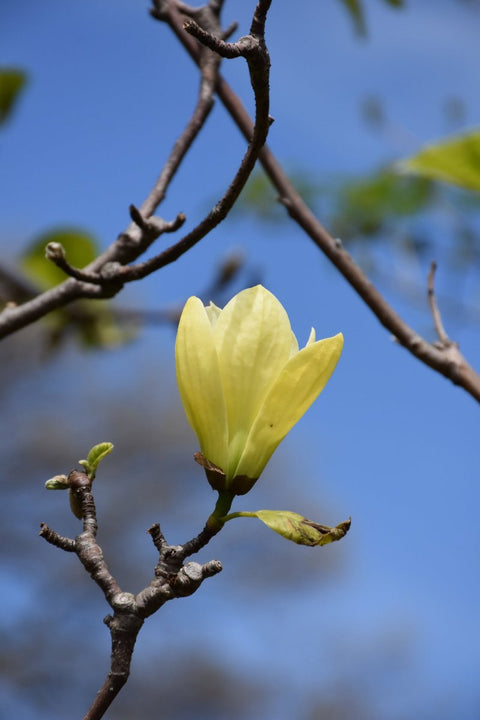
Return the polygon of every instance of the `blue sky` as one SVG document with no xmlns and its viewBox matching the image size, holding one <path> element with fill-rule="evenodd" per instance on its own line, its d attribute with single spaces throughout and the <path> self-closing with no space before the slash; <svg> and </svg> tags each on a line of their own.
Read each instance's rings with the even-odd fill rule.
<svg viewBox="0 0 480 720">
<path fill-rule="evenodd" d="M 287 587 L 273 609 L 263 607 L 261 590 L 252 609 L 247 595 L 222 586 L 230 602 L 222 607 L 232 640 L 225 656 L 240 668 L 266 666 L 279 684 L 289 677 L 294 697 L 300 697 L 314 670 L 298 674 L 292 664 L 300 635 L 315 634 L 307 667 L 322 666 L 322 686 L 328 690 L 328 675 L 317 647 L 327 648 L 332 658 L 357 648 L 359 665 L 367 661 L 375 638 L 397 634 L 412 646 L 408 673 L 374 695 L 384 717 L 431 717 L 469 720 L 479 716 L 478 684 L 479 532 L 474 509 L 478 506 L 478 408 L 474 400 L 399 348 L 343 280 L 295 225 L 259 225 L 254 217 L 234 215 L 184 258 L 139 285 L 127 287 L 120 304 L 155 308 L 179 301 L 207 285 L 218 258 L 233 248 L 242 248 L 250 264 L 285 305 L 301 344 L 313 324 L 319 337 L 344 332 L 346 349 L 324 394 L 285 442 L 263 479 L 261 501 L 276 507 L 275 468 L 291 467 L 291 509 L 308 514 L 309 506 L 324 502 L 326 516 L 315 519 L 333 524 L 352 515 L 352 529 L 343 546 L 322 549 L 346 565 L 335 585 L 310 582 L 309 592 L 300 596 Z M 0 138 L 2 217 L 0 232 L 3 256 L 11 263 L 35 236 L 55 225 L 77 225 L 95 234 L 102 248 L 128 225 L 127 205 L 141 203 L 194 104 L 197 72 L 167 28 L 149 19 L 146 3 L 118 0 L 114 2 L 4 1 L 0 15 L 1 63 L 26 68 L 30 81 L 15 114 Z M 459 96 L 466 106 L 466 126 L 477 124 L 480 113 L 478 82 L 480 10 L 478 4 L 445 0 L 410 2 L 404 11 L 394 11 L 378 0 L 366 3 L 368 40 L 357 39 L 340 2 L 307 0 L 298 7 L 274 0 L 267 28 L 272 64 L 272 128 L 268 143 L 286 165 L 304 168 L 324 182 L 340 173 L 358 175 L 409 152 L 448 131 L 442 108 L 447 99 Z M 135 343 L 111 355 L 78 355 L 73 348 L 49 370 L 34 371 L 5 401 L 15 417 L 15 404 L 35 393 L 48 397 L 56 377 L 55 412 L 73 438 L 76 430 L 61 401 L 73 395 L 72 381 L 85 388 L 89 378 L 103 378 L 95 399 L 102 404 L 121 390 L 132 367 L 153 373 L 159 357 L 169 388 L 155 388 L 159 398 L 179 403 L 173 390 L 173 332 L 148 328 Z M 190 228 L 222 192 L 236 168 L 245 145 L 219 103 L 170 190 L 160 214 L 169 218 L 184 210 Z M 360 121 L 360 102 L 368 95 L 379 95 L 392 122 L 388 136 L 375 135 Z M 469 361 L 480 369 L 479 327 L 451 328 Z M 242 61 L 225 64 L 223 72 L 251 108 L 247 73 Z M 434 339 L 427 316 L 392 294 L 389 299 L 408 321 Z M 254 3 L 225 2 L 224 22 L 239 18 L 244 35 Z M 247 545 L 264 532 L 246 520 L 234 533 Z M 216 605 L 214 581 L 194 599 L 201 611 Z M 239 502 L 238 509 L 258 509 L 255 492 Z M 280 622 L 286 652 L 277 651 Z M 227 546 L 219 540 L 223 563 L 228 566 Z M 186 453 L 196 450 L 193 434 Z M 281 554 L 285 547 L 280 539 L 275 551 Z M 184 603 L 173 615 L 188 612 Z"/>
</svg>

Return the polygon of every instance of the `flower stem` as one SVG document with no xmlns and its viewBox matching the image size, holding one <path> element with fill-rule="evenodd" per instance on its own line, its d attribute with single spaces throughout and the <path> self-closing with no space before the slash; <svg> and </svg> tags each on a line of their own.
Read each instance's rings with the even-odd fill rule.
<svg viewBox="0 0 480 720">
<path fill-rule="evenodd" d="M 214 510 L 207 520 L 206 527 L 210 529 L 218 532 L 223 526 L 226 517 L 235 496 L 233 492 L 224 489 L 223 491 L 219 491 L 219 495 Z"/>
</svg>

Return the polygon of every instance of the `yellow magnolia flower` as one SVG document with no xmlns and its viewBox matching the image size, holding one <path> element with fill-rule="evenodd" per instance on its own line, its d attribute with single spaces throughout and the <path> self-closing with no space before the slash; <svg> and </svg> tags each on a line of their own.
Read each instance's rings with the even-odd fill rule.
<svg viewBox="0 0 480 720">
<path fill-rule="evenodd" d="M 196 459 L 205 467 L 210 484 L 219 491 L 228 490 L 235 494 L 242 494 L 251 489 L 278 445 L 323 390 L 337 363 L 343 347 L 342 333 L 316 342 L 313 328 L 306 346 L 300 351 L 286 312 L 280 302 L 262 285 L 239 292 L 222 310 L 212 303 L 206 308 L 198 297 L 189 298 L 181 315 L 176 342 L 176 368 L 179 390 L 187 417 L 199 440 L 201 452 Z"/>
</svg>

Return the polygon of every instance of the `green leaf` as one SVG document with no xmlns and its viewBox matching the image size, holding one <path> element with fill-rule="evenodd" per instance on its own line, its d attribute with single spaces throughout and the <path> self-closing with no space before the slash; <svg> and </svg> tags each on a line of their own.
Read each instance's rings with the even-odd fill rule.
<svg viewBox="0 0 480 720">
<path fill-rule="evenodd" d="M 322 546 L 343 538 L 349 530 L 351 523 L 350 519 L 341 523 L 335 527 L 320 525 L 311 521 L 296 513 L 288 511 L 259 510 L 254 512 L 237 512 L 227 516 L 225 521 L 238 517 L 256 517 L 272 530 L 285 538 L 298 544 L 309 546 Z"/>
<path fill-rule="evenodd" d="M 73 328 L 77 337 L 86 349 L 116 347 L 132 339 L 136 335 L 134 326 L 123 327 L 117 322 L 109 302 L 102 300 L 80 301 L 51 313 L 45 319 L 50 329 L 50 348 L 57 347 Z M 76 267 L 82 268 L 90 263 L 98 254 L 96 241 L 91 235 L 81 230 L 66 228 L 52 231 L 42 235 L 34 241 L 21 258 L 20 263 L 24 272 L 42 291 L 55 286 L 67 279 L 66 274 L 52 262 L 45 258 L 45 249 L 48 243 L 59 243 L 65 251 L 67 260 Z"/>
<path fill-rule="evenodd" d="M 106 456 L 112 452 L 114 445 L 109 442 L 104 442 L 96 445 L 90 450 L 86 460 L 80 460 L 79 464 L 83 466 L 88 477 L 92 480 L 95 478 L 96 472 L 98 465 Z"/>
<path fill-rule="evenodd" d="M 402 218 L 414 215 L 425 209 L 433 199 L 432 183 L 424 178 L 404 177 L 387 170 L 382 170 L 367 178 L 344 183 L 340 188 L 335 203 L 334 215 L 330 222 L 334 234 L 339 236 L 344 241 L 360 236 L 375 237 L 386 229 L 395 218 Z"/>
<path fill-rule="evenodd" d="M 56 230 L 43 234 L 34 241 L 22 256 L 21 265 L 24 272 L 42 289 L 48 289 L 64 281 L 67 277 L 65 273 L 52 262 L 45 258 L 45 248 L 48 243 L 53 242 L 61 244 L 65 250 L 67 259 L 70 264 L 78 268 L 82 268 L 92 262 L 98 253 L 95 239 L 89 234 L 83 231 L 71 228 Z"/>
<path fill-rule="evenodd" d="M 396 168 L 399 172 L 408 173 L 459 186 L 474 191 L 480 192 L 480 129 L 475 130 L 425 146 L 419 153 L 396 164 Z"/>
<path fill-rule="evenodd" d="M 360 35 L 366 35 L 366 28 L 364 14 L 362 5 L 360 0 L 341 0 L 344 6 L 350 15 L 355 27 L 356 32 Z"/>
<path fill-rule="evenodd" d="M 261 221 L 274 222 L 283 222 L 285 218 L 285 209 L 278 201 L 278 196 L 275 192 L 270 181 L 264 171 L 258 170 L 251 175 L 233 211 L 238 215 L 253 211 Z M 292 169 L 289 172 L 289 178 L 304 201 L 310 206 L 314 206 L 319 194 L 323 189 L 317 181 L 309 175 L 308 170 Z"/>
<path fill-rule="evenodd" d="M 20 93 L 26 82 L 27 77 L 24 72 L 16 69 L 5 69 L 0 69 L 0 124 L 3 124 L 11 114 L 18 99 Z"/>
</svg>

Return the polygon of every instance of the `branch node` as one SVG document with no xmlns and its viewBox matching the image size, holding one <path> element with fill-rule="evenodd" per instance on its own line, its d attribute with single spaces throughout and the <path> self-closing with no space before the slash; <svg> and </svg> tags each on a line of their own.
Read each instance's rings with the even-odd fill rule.
<svg viewBox="0 0 480 720">
<path fill-rule="evenodd" d="M 134 204 L 130 204 L 129 209 L 129 213 L 132 220 L 140 229 L 144 230 L 148 227 L 145 219 L 142 215 L 139 210 Z"/>
<path fill-rule="evenodd" d="M 118 282 L 122 286 L 121 277 L 124 267 L 122 264 L 117 261 L 112 261 L 107 263 L 101 268 L 100 275 L 101 279 L 108 284 Z"/>
<path fill-rule="evenodd" d="M 136 601 L 135 597 L 132 593 L 126 592 L 121 592 L 114 595 L 111 599 L 110 603 L 112 607 L 116 612 L 123 613 L 136 613 Z"/>
<path fill-rule="evenodd" d="M 185 31 L 194 37 L 203 45 L 224 58 L 232 59 L 244 54 L 248 49 L 242 41 L 248 40 L 250 41 L 254 40 L 248 36 L 242 38 L 236 43 L 228 43 L 204 29 L 194 20 L 190 18 L 183 22 L 183 27 Z"/>
</svg>

